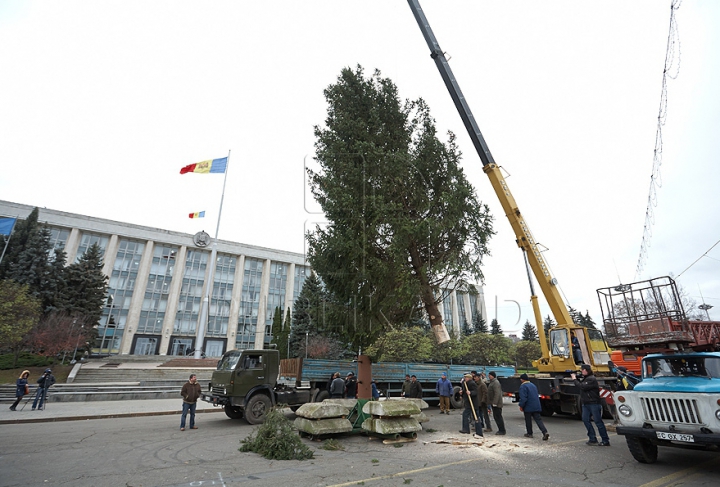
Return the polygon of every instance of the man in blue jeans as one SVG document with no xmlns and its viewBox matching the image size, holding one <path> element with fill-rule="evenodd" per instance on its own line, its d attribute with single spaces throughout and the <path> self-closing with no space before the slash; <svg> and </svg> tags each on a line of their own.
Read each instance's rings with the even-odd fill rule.
<svg viewBox="0 0 720 487">
<path fill-rule="evenodd" d="M 197 383 L 197 379 L 195 374 L 191 374 L 188 382 L 184 384 L 181 393 L 183 400 L 183 404 L 181 420 L 180 431 L 184 431 L 186 424 L 186 417 L 189 411 L 190 415 L 190 421 L 189 425 L 190 429 L 198 429 L 195 425 L 195 414 L 197 401 L 201 394 L 201 387 L 199 383 Z"/>
<path fill-rule="evenodd" d="M 582 420 L 586 427 L 589 439 L 585 444 L 589 445 L 610 446 L 609 437 L 605 426 L 602 420 L 602 407 L 599 390 L 599 384 L 592 371 L 591 367 L 587 364 L 583 364 L 581 368 L 582 380 L 578 379 L 575 373 L 571 374 L 571 378 L 575 384 L 581 391 L 580 399 L 582 410 Z M 601 440 L 599 443 L 591 420 L 592 419 L 597 427 Z"/>
<path fill-rule="evenodd" d="M 43 374 L 37 381 L 38 385 L 35 398 L 32 406 L 32 410 L 35 411 L 37 406 L 40 410 L 44 410 L 44 402 L 46 402 L 47 395 L 49 387 L 55 384 L 56 380 L 52 373 L 51 369 L 47 368 Z"/>
</svg>

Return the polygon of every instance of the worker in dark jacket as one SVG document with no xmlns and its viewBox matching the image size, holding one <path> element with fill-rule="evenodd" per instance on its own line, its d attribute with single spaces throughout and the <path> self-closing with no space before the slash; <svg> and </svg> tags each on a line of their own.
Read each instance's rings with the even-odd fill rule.
<svg viewBox="0 0 720 487">
<path fill-rule="evenodd" d="M 483 431 L 493 431 L 490 429 L 490 422 L 487 410 L 488 387 L 482 376 L 475 371 L 471 372 L 478 389 L 478 401 L 475 408 L 478 410 L 478 417 L 482 416 L 481 420 L 484 420 L 483 425 L 486 429 Z"/>
<path fill-rule="evenodd" d="M 524 413 L 526 426 L 526 432 L 525 437 L 532 438 L 533 434 L 532 421 L 534 420 L 540 430 L 543 434 L 543 440 L 546 441 L 549 439 L 549 434 L 542 420 L 541 415 L 542 408 L 537 387 L 533 383 L 529 381 L 529 376 L 524 373 L 520 376 L 521 384 L 519 390 L 519 405 L 520 411 Z"/>
<path fill-rule="evenodd" d="M 506 431 L 503 416 L 502 418 L 503 397 L 503 393 L 501 385 L 497 379 L 497 375 L 495 371 L 491 371 L 488 375 L 490 380 L 488 384 L 488 404 L 487 402 L 488 411 L 493 413 L 493 417 L 498 427 L 498 431 L 494 434 L 499 435 L 506 435 Z"/>
<path fill-rule="evenodd" d="M 416 375 L 411 375 L 411 381 L 409 389 L 409 392 L 405 394 L 405 398 L 416 398 L 421 399 L 423 395 L 422 385 L 417 381 Z"/>
<path fill-rule="evenodd" d="M 602 419 L 602 406 L 600 398 L 599 384 L 593 373 L 591 366 L 587 364 L 583 364 L 581 368 L 582 377 L 578 378 L 575 373 L 571 374 L 571 378 L 577 387 L 581 390 L 580 399 L 582 410 L 582 420 L 586 427 L 589 440 L 585 443 L 588 445 L 610 446 L 608 434 Z M 591 419 L 592 419 L 597 427 L 601 439 L 601 443 L 598 443 L 596 434 Z"/>
<path fill-rule="evenodd" d="M 181 425 L 180 430 L 185 431 L 186 419 L 188 412 L 190 413 L 189 429 L 198 429 L 195 425 L 195 414 L 197 402 L 201 395 L 201 386 L 197 381 L 196 374 L 190 374 L 188 382 L 184 384 L 181 390 L 181 395 L 183 398 L 183 403 L 181 419 Z"/>
<path fill-rule="evenodd" d="M 482 417 L 477 415 L 476 407 L 478 403 L 477 386 L 471 374 L 468 373 L 464 375 L 460 393 L 462 395 L 464 408 L 462 416 L 462 428 L 459 433 L 470 434 L 470 418 L 475 419 L 475 431 L 474 438 L 483 438 L 483 428 Z"/>
<path fill-rule="evenodd" d="M 38 386 L 35 398 L 33 402 L 32 409 L 33 411 L 36 410 L 36 406 L 39 410 L 44 410 L 44 402 L 46 402 L 47 394 L 50 387 L 56 383 L 56 379 L 52 373 L 52 369 L 47 368 L 41 377 L 37 380 Z"/>
<path fill-rule="evenodd" d="M 345 382 L 340 376 L 340 372 L 336 372 L 330 387 L 330 398 L 343 398 L 345 393 Z"/>
<path fill-rule="evenodd" d="M 407 395 L 410 391 L 411 385 L 412 383 L 411 378 L 409 374 L 405 374 L 405 379 L 401 388 L 401 397 L 411 397 Z"/>
<path fill-rule="evenodd" d="M 357 387 L 358 383 L 356 378 L 353 372 L 349 372 L 345 380 L 345 385 L 346 397 L 351 399 L 355 399 L 357 394 Z"/>
</svg>

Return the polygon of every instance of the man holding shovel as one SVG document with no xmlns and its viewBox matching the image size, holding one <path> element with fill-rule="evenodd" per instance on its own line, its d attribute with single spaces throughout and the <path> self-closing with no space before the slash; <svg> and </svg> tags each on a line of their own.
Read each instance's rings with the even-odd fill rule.
<svg viewBox="0 0 720 487">
<path fill-rule="evenodd" d="M 475 424 L 475 433 L 472 437 L 478 439 L 483 437 L 483 428 L 482 417 L 478 417 L 475 405 L 477 402 L 477 384 L 472 380 L 472 376 L 469 372 L 464 375 L 460 393 L 463 397 L 464 410 L 462 416 L 462 428 L 459 433 L 470 434 L 470 429 L 469 425 L 471 416 L 474 418 Z"/>
</svg>

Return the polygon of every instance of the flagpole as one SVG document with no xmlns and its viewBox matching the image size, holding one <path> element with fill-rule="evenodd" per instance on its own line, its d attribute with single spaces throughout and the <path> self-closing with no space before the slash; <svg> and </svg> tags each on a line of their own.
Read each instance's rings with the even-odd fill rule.
<svg viewBox="0 0 720 487">
<path fill-rule="evenodd" d="M 202 358 L 204 344 L 209 311 L 209 306 L 210 290 L 213 284 L 215 268 L 216 268 L 217 246 L 222 209 L 229 165 L 231 151 L 229 149 L 227 159 L 227 163 L 224 177 L 223 186 L 218 216 L 215 236 L 212 243 L 212 247 L 209 264 L 210 268 L 209 277 L 205 287 L 205 291 L 202 303 L 194 354 L 194 358 L 198 359 Z"/>
</svg>

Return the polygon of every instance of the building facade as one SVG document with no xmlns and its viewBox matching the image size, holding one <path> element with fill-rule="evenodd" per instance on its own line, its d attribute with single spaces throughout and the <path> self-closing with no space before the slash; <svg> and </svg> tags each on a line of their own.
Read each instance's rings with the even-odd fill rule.
<svg viewBox="0 0 720 487">
<path fill-rule="evenodd" d="M 302 254 L 219 240 L 215 262 L 209 262 L 211 253 L 207 240 L 193 235 L 41 208 L 38 220 L 49 227 L 53 248 L 65 249 L 68 262 L 75 262 L 96 242 L 105 254 L 103 271 L 109 278 L 108 296 L 98 328 L 98 338 L 92 352 L 104 354 L 163 355 L 184 355 L 194 349 L 203 297 L 210 286 L 204 350 L 207 356 L 219 356 L 229 349 L 263 348 L 272 339 L 272 323 L 275 309 L 290 310 L 311 270 Z M 441 302 L 441 309 L 448 329 L 460 334 L 472 321 L 473 309 L 485 319 L 486 313 L 482 287 L 476 286 L 478 293 L 469 294 L 453 291 Z M 34 207 L 0 200 L 0 216 L 26 218 Z M 214 268 L 212 283 L 208 282 L 212 265 Z"/>
</svg>

